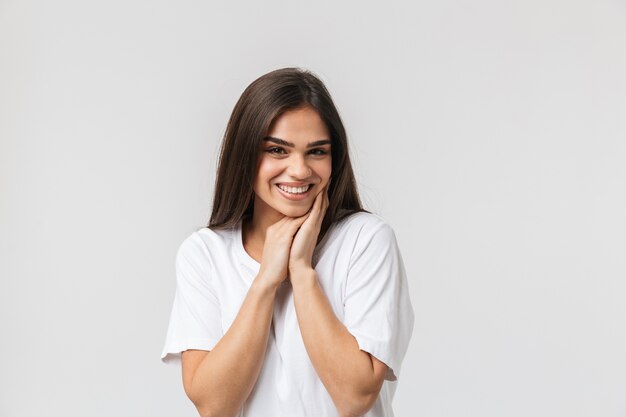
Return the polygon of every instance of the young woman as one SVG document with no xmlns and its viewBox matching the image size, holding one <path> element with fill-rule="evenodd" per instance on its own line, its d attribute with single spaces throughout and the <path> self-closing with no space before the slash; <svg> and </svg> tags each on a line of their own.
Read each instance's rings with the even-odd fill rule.
<svg viewBox="0 0 626 417">
<path fill-rule="evenodd" d="M 261 76 L 246 88 L 236 105 L 228 123 L 220 155 L 212 214 L 208 227 L 192 233 L 180 246 L 176 260 L 177 288 L 162 359 L 168 363 L 182 362 L 183 388 L 202 416 L 291 417 L 357 416 L 380 417 L 393 416 L 391 402 L 412 331 L 414 319 L 403 263 L 393 231 L 381 218 L 361 208 L 349 157 L 346 133 L 330 95 L 321 81 L 311 71 L 286 67 Z"/>
</svg>

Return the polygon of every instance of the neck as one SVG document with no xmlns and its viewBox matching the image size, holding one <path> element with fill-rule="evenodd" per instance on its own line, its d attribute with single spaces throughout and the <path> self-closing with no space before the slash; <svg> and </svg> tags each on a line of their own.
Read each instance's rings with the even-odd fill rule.
<svg viewBox="0 0 626 417">
<path fill-rule="evenodd" d="M 284 217 L 284 215 L 268 207 L 257 204 L 257 199 L 255 198 L 252 215 L 244 225 L 244 232 L 248 239 L 257 241 L 262 245 L 265 241 L 267 228 Z"/>
</svg>

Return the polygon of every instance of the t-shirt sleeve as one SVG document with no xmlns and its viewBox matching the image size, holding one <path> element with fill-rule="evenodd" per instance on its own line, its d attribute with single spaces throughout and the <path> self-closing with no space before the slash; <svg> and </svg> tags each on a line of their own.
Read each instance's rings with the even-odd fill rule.
<svg viewBox="0 0 626 417">
<path fill-rule="evenodd" d="M 180 246 L 176 256 L 176 290 L 165 343 L 161 357 L 164 363 L 180 364 L 182 351 L 193 349 L 210 351 L 215 346 L 222 336 L 221 318 L 219 305 L 219 301 L 211 287 L 210 278 L 210 259 L 207 248 L 201 237 L 193 233 Z"/>
<path fill-rule="evenodd" d="M 360 349 L 369 353 L 387 365 L 389 368 L 385 380 L 394 381 L 399 377 L 401 365 L 407 350 L 414 324 L 414 312 L 410 301 L 408 285 L 403 262 L 393 230 L 388 224 L 381 223 L 372 227 L 365 226 L 361 229 L 351 257 L 346 286 L 344 304 L 344 324 L 348 330 L 356 339 Z"/>
</svg>

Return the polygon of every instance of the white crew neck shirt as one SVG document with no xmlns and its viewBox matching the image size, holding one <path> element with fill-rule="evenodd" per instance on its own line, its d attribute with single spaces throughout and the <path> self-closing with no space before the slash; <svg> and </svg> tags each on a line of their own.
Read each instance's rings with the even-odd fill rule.
<svg viewBox="0 0 626 417">
<path fill-rule="evenodd" d="M 388 365 L 389 369 L 377 400 L 365 417 L 390 417 L 394 415 L 391 406 L 402 362 L 407 350 L 414 323 L 414 312 L 410 302 L 408 284 L 402 259 L 393 230 L 377 215 L 359 212 L 333 224 L 315 251 L 313 260 L 320 284 L 336 316 L 356 339 L 360 348 Z M 180 364 L 181 352 L 190 349 L 210 351 L 227 331 L 237 315 L 249 288 L 261 266 L 244 249 L 240 221 L 235 228 L 218 230 L 205 228 L 195 232 L 182 242 L 176 256 L 176 291 L 164 348 L 161 358 L 165 363 Z M 285 281 L 277 290 L 267 348 L 261 371 L 253 389 L 236 417 L 339 417 L 338 411 L 308 357 L 299 328 L 293 298 L 293 290 L 289 281 Z"/>
</svg>

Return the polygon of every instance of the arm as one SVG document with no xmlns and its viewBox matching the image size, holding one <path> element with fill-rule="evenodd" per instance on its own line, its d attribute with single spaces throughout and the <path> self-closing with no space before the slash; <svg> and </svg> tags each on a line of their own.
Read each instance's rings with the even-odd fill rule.
<svg viewBox="0 0 626 417">
<path fill-rule="evenodd" d="M 293 287 L 294 302 L 299 325 L 305 347 L 316 371 L 342 417 L 360 416 L 365 413 L 372 407 L 378 396 L 387 370 L 387 365 L 359 348 L 358 342 L 341 322 L 336 317 L 318 281 L 316 273 L 312 266 L 312 257 L 324 215 L 329 204 L 327 191 L 323 191 L 318 194 L 307 219 L 300 228 L 294 239 L 290 254 L 289 270 Z"/>
<path fill-rule="evenodd" d="M 312 269 L 291 270 L 295 308 L 301 332 L 306 349 L 316 371 L 330 395 L 341 416 L 346 417 L 361 416 L 372 407 L 379 394 L 387 368 L 385 364 L 366 352 L 360 350 L 356 340 L 336 317 L 325 295 L 318 282 L 316 272 Z"/>
<path fill-rule="evenodd" d="M 255 384 L 263 364 L 273 312 L 276 290 L 287 275 L 290 246 L 294 235 L 306 217 L 290 218 L 285 217 L 267 228 L 260 269 L 252 284 L 232 325 L 210 352 L 202 351 L 187 351 L 183 353 L 183 382 L 185 391 L 197 408 L 202 417 L 232 417 L 240 410 Z"/>
<path fill-rule="evenodd" d="M 229 329 L 211 351 L 185 351 L 182 355 L 183 384 L 186 393 L 192 401 L 202 417 L 225 416 L 234 416 L 240 410 L 251 391 L 259 374 L 265 354 L 275 298 L 275 286 L 262 283 L 260 279 L 255 279 L 235 319 Z"/>
</svg>

